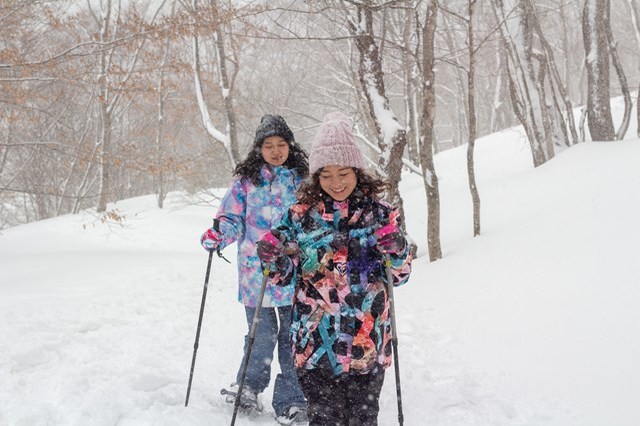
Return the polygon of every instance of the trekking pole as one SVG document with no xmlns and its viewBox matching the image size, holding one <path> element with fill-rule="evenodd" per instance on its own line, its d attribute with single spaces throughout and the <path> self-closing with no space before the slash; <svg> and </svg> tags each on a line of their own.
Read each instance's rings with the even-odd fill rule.
<svg viewBox="0 0 640 426">
<path fill-rule="evenodd" d="M 193 376 L 197 352 L 199 339 L 201 328 L 205 304 L 208 284 L 214 250 L 210 250 L 209 253 L 204 285 L 198 322 L 195 340 L 188 385 L 185 402 L 185 407 L 188 406 L 189 399 Z M 213 222 L 213 226 L 214 230 L 219 231 L 219 221 L 216 217 Z M 217 250 L 218 256 L 224 258 L 220 252 L 220 250 Z"/>
<path fill-rule="evenodd" d="M 390 309 L 390 314 L 392 334 L 392 340 L 391 340 L 393 349 L 396 385 L 398 412 L 398 417 L 399 425 L 402 426 L 404 422 L 402 407 L 402 402 L 400 378 L 399 364 L 397 331 L 396 327 L 394 303 L 393 282 L 391 267 L 391 259 L 388 253 L 385 256 L 385 265 L 387 277 L 387 290 Z"/>
<path fill-rule="evenodd" d="M 244 387 L 245 379 L 255 337 L 257 327 L 259 320 L 260 311 L 262 306 L 265 291 L 269 273 L 270 271 L 268 264 L 263 271 L 263 278 L 259 295 L 248 338 L 248 345 L 242 368 L 241 376 L 234 404 L 234 409 L 231 422 L 231 426 L 234 426 L 240 404 L 242 392 Z"/>
</svg>

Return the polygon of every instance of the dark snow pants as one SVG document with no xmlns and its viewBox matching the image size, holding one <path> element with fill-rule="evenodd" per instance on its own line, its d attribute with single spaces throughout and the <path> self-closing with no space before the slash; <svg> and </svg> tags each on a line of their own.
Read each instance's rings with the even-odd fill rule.
<svg viewBox="0 0 640 426">
<path fill-rule="evenodd" d="M 384 370 L 380 368 L 377 372 L 364 375 L 353 374 L 334 376 L 332 372 L 322 369 L 315 369 L 311 370 L 297 369 L 298 379 L 308 403 L 309 426 L 377 426 L 377 418 L 379 410 L 379 398 L 384 380 Z"/>
</svg>

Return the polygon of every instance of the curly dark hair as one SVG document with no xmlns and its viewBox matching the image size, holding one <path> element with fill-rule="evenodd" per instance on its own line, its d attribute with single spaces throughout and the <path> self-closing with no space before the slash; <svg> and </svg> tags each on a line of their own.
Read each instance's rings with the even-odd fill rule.
<svg viewBox="0 0 640 426">
<path fill-rule="evenodd" d="M 370 174 L 363 170 L 357 168 L 353 168 L 357 179 L 357 184 L 351 196 L 369 197 L 380 198 L 385 191 L 389 189 L 389 184 L 381 179 Z M 319 181 L 320 174 L 322 170 L 321 168 L 312 175 L 310 179 L 304 182 L 299 189 L 297 194 L 299 203 L 314 205 L 323 200 L 327 195 L 322 188 Z"/>
</svg>

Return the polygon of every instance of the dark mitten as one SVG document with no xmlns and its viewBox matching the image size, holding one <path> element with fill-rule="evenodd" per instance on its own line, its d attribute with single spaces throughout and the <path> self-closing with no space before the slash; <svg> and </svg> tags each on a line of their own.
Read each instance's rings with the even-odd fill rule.
<svg viewBox="0 0 640 426">
<path fill-rule="evenodd" d="M 274 229 L 263 236 L 261 240 L 257 244 L 257 254 L 263 263 L 269 264 L 270 263 L 274 263 L 285 254 L 285 250 L 283 242 L 284 236 L 279 231 Z"/>
<path fill-rule="evenodd" d="M 396 226 L 389 224 L 377 230 L 375 233 L 377 240 L 376 244 L 377 248 L 381 253 L 388 254 L 396 254 L 404 251 L 406 244 L 406 240 L 402 231 Z"/>
</svg>

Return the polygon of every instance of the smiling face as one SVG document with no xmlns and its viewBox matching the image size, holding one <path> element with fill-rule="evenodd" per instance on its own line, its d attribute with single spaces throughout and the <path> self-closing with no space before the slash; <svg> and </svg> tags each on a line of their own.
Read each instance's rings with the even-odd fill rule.
<svg viewBox="0 0 640 426">
<path fill-rule="evenodd" d="M 357 184 L 357 177 L 353 168 L 341 166 L 333 165 L 323 167 L 319 175 L 319 181 L 321 188 L 335 200 L 338 201 L 342 201 L 348 198 L 354 190 Z"/>
<path fill-rule="evenodd" d="M 271 136 L 264 139 L 261 148 L 261 153 L 264 160 L 269 164 L 273 166 L 282 166 L 286 161 L 289 154 L 289 146 L 285 139 L 279 136 Z"/>
</svg>

